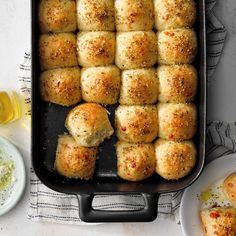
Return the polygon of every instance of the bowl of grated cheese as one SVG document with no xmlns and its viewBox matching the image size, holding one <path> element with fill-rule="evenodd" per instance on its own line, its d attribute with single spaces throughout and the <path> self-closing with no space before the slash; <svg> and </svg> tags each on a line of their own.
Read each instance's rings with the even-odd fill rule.
<svg viewBox="0 0 236 236">
<path fill-rule="evenodd" d="M 0 216 L 6 213 L 12 209 L 20 200 L 25 188 L 26 182 L 26 174 L 25 167 L 23 159 L 21 155 L 14 145 L 4 138 L 0 137 Z"/>
</svg>

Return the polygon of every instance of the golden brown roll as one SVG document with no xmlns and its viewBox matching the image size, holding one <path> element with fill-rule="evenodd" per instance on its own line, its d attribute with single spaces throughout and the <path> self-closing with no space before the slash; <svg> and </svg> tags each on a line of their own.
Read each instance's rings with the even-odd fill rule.
<svg viewBox="0 0 236 236">
<path fill-rule="evenodd" d="M 118 98 L 120 89 L 120 70 L 115 66 L 106 66 L 104 67 L 94 67 L 86 68 L 82 69 L 81 76 L 81 84 L 83 100 L 87 101 L 88 102 L 94 102 L 104 104 L 113 104 L 117 103 Z"/>
<path fill-rule="evenodd" d="M 180 28 L 185 27 L 190 28 L 194 25 L 196 18 L 196 4 L 194 0 L 155 0 L 154 2 L 155 14 L 155 22 L 157 30 L 161 31 L 167 29 Z"/>
<path fill-rule="evenodd" d="M 236 173 L 233 173 L 229 175 L 224 181 L 223 186 L 223 190 L 228 199 L 231 201 L 235 208 L 236 206 Z"/>
<path fill-rule="evenodd" d="M 74 0 L 40 0 L 39 5 L 39 24 L 40 30 L 42 33 L 53 32 L 72 32 L 76 30 L 76 4 Z"/>
<path fill-rule="evenodd" d="M 42 72 L 40 76 L 40 90 L 41 96 L 44 101 L 55 103 L 60 105 L 67 106 L 73 105 L 79 102 L 80 102 L 81 98 L 80 77 L 80 71 L 79 67 L 70 67 L 72 68 L 67 68 L 55 69 Z"/>
<path fill-rule="evenodd" d="M 115 0 L 116 26 L 117 31 L 147 31 L 152 29 L 154 25 L 154 12 L 153 1 L 151 0 Z"/>
<path fill-rule="evenodd" d="M 155 143 L 156 166 L 156 171 L 159 175 L 165 179 L 170 180 L 177 180 L 186 176 L 190 173 L 195 165 L 196 161 L 196 149 L 193 142 L 191 141 L 185 141 L 181 142 L 169 141 L 162 139 L 158 139 Z"/>
<path fill-rule="evenodd" d="M 121 141 L 118 141 L 116 145 L 117 161 L 118 176 L 122 178 L 123 179 L 131 181 L 140 181 L 152 176 L 155 171 L 155 154 L 154 147 L 152 143 L 144 144 L 145 143 L 135 144 L 129 143 Z"/>
<path fill-rule="evenodd" d="M 58 139 L 57 149 L 56 153 L 55 168 L 59 174 L 60 174 L 69 178 L 78 178 L 87 180 L 92 178 L 94 173 L 96 160 L 97 150 L 97 148 L 93 147 L 92 148 L 84 147 L 81 146 L 77 144 L 73 138 L 69 135 L 65 134 L 66 135 L 60 135 Z"/>
<path fill-rule="evenodd" d="M 158 81 L 156 77 L 156 73 L 155 69 L 135 69 L 131 70 L 126 70 L 122 72 L 121 79 L 121 87 L 119 103 L 121 104 L 128 105 L 138 105 L 153 104 L 157 101 L 158 93 Z"/>
<path fill-rule="evenodd" d="M 235 209 L 231 207 L 216 207 L 212 208 L 208 208 L 201 211 L 200 213 L 203 226 L 204 235 L 207 236 L 235 236 L 236 234 L 236 209 Z"/>
<path fill-rule="evenodd" d="M 197 72 L 195 68 L 191 65 L 186 64 L 182 65 L 163 65 L 158 67 L 157 70 L 157 76 L 159 84 L 159 93 L 158 100 L 161 102 L 165 102 L 180 103 L 189 102 L 193 101 L 196 94 L 197 88 Z"/>
<path fill-rule="evenodd" d="M 197 117 L 196 106 L 193 104 L 187 104 L 181 103 L 183 104 L 163 103 L 159 103 L 157 106 L 158 117 L 159 125 L 159 137 L 164 139 L 171 140 L 185 140 L 193 138 L 196 132 L 197 124 Z"/>
<path fill-rule="evenodd" d="M 158 54 L 158 62 L 161 64 L 176 64 L 191 63 L 194 61 L 197 51 L 197 40 L 195 31 L 191 29 L 177 28 L 179 29 L 170 29 L 162 31 L 158 33 L 157 32 Z"/>
<path fill-rule="evenodd" d="M 108 114 L 107 110 L 98 104 L 92 103 L 85 103 L 80 105 L 79 105 L 72 109 L 67 116 L 65 124 L 66 127 L 69 131 L 78 144 L 82 146 L 89 147 L 97 146 L 107 138 L 108 138 L 112 135 L 114 131 L 112 127 L 108 118 Z"/>
<path fill-rule="evenodd" d="M 120 105 L 116 110 L 115 115 L 116 129 L 118 139 L 128 142 L 137 143 L 145 143 L 152 142 L 156 138 L 158 131 L 158 125 L 157 112 L 156 107 L 151 105 L 139 106 L 132 106 Z"/>
<path fill-rule="evenodd" d="M 78 49 L 78 59 L 79 65 L 84 66 L 82 67 L 102 66 L 106 65 L 113 64 L 115 55 L 115 33 L 111 32 L 106 32 L 103 31 L 99 32 L 82 32 L 78 33 L 77 41 Z"/>
<path fill-rule="evenodd" d="M 56 34 L 44 34 L 40 36 L 39 41 L 39 53 L 41 68 L 43 70 L 53 69 L 61 67 L 69 67 L 78 65 L 77 57 L 76 52 L 77 54 L 76 47 L 76 37 L 74 34 L 70 33 L 60 33 Z"/>
<path fill-rule="evenodd" d="M 77 0 L 77 12 L 78 26 L 79 30 L 84 31 L 113 31 L 115 28 L 115 24 L 114 1 L 112 0 Z"/>
<path fill-rule="evenodd" d="M 117 33 L 116 44 L 116 59 L 115 57 L 116 65 L 121 69 L 130 69 L 150 67 L 156 63 L 157 57 L 157 53 L 156 48 L 157 48 L 155 32 L 151 31 L 145 31 L 147 32 L 139 31 L 134 32 L 121 32 Z"/>
</svg>

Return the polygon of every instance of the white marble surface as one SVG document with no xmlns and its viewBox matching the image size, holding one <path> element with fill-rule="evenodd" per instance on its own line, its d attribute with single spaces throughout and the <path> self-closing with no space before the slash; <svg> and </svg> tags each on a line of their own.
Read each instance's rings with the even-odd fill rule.
<svg viewBox="0 0 236 236">
<path fill-rule="evenodd" d="M 59 236 L 67 234 L 71 236 L 76 235 L 90 236 L 94 235 L 98 236 L 111 235 L 137 236 L 142 235 L 163 235 L 167 236 L 172 235 L 178 236 L 182 235 L 180 226 L 168 220 L 157 220 L 151 223 L 127 224 L 105 224 L 97 226 L 73 226 L 34 222 L 27 220 L 27 214 L 29 199 L 29 184 L 23 198 L 14 210 L 4 216 L 0 217 L 0 236 L 23 236 L 27 235 L 36 236 L 56 235 Z M 209 87 L 209 100 L 208 104 L 209 110 L 209 120 L 216 119 L 229 120 L 236 121 L 236 94 L 235 90 L 236 86 L 236 10 L 236 4 L 235 0 L 219 1 L 215 11 L 217 15 L 221 17 L 222 20 L 228 29 L 228 34 L 227 41 L 222 59 L 212 80 Z M 0 0 L 0 88 L 5 87 L 18 89 L 17 81 L 16 77 L 18 64 L 21 62 L 24 52 L 30 49 L 30 0 Z M 19 133 L 20 129 L 16 129 L 17 123 L 7 127 L 7 135 L 16 143 L 21 139 L 23 134 Z M 28 151 L 27 140 L 22 140 L 27 144 L 21 150 L 28 169 L 30 165 L 30 155 Z M 0 134 L 6 132 L 6 128 L 4 129 L 0 128 Z"/>
</svg>

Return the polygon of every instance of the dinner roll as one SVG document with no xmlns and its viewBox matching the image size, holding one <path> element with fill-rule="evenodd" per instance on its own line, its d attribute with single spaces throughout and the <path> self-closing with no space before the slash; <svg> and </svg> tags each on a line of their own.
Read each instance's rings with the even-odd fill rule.
<svg viewBox="0 0 236 236">
<path fill-rule="evenodd" d="M 77 12 L 78 26 L 79 30 L 84 31 L 113 31 L 115 28 L 114 6 L 114 1 L 112 0 L 77 0 Z"/>
<path fill-rule="evenodd" d="M 223 186 L 223 190 L 228 199 L 231 201 L 235 208 L 236 206 L 236 173 L 233 173 L 229 175 L 224 181 Z"/>
<path fill-rule="evenodd" d="M 133 69 L 131 70 L 126 70 L 122 72 L 121 81 L 121 89 L 119 102 L 120 104 L 133 105 L 139 105 L 152 104 L 156 102 L 157 101 L 158 91 L 158 81 L 156 77 L 156 73 L 155 69 Z"/>
<path fill-rule="evenodd" d="M 169 141 L 161 139 L 158 139 L 155 143 L 156 165 L 156 171 L 159 175 L 165 179 L 170 180 L 176 180 L 184 177 L 188 175 L 192 170 L 195 165 L 196 161 L 196 149 L 193 142 L 191 141 L 185 141 L 181 142 Z"/>
<path fill-rule="evenodd" d="M 123 141 L 135 143 L 139 143 L 144 142 L 144 143 L 151 142 L 156 138 L 158 131 L 158 123 L 156 107 L 151 105 L 141 106 L 132 106 L 120 105 L 116 110 L 115 115 L 116 129 L 118 139 Z"/>
<path fill-rule="evenodd" d="M 156 48 L 157 48 L 155 33 L 152 31 L 145 31 L 147 32 L 139 31 L 133 32 L 117 32 L 116 53 L 116 59 L 115 57 L 116 65 L 121 69 L 131 69 L 149 67 L 153 66 L 156 62 L 157 56 Z"/>
<path fill-rule="evenodd" d="M 99 66 L 113 64 L 115 55 L 115 34 L 116 33 L 100 31 L 102 32 L 82 32 L 78 33 L 77 41 L 78 49 L 78 61 L 80 66 L 86 67 Z"/>
<path fill-rule="evenodd" d="M 152 29 L 154 25 L 154 12 L 153 1 L 151 0 L 115 0 L 116 26 L 117 31 L 132 31 L 136 30 L 147 31 Z"/>
<path fill-rule="evenodd" d="M 195 68 L 191 65 L 186 64 L 182 65 L 163 65 L 158 67 L 157 70 L 157 76 L 159 84 L 159 93 L 158 100 L 161 102 L 167 102 L 180 103 L 189 102 L 193 101 L 196 94 L 197 88 L 197 72 Z"/>
<path fill-rule="evenodd" d="M 75 1 L 71 0 L 42 0 L 40 1 L 39 2 L 39 24 L 40 30 L 42 33 L 53 32 L 72 32 L 76 30 L 76 5 Z"/>
<path fill-rule="evenodd" d="M 193 104 L 187 104 L 181 103 L 183 104 L 163 103 L 159 103 L 157 106 L 158 117 L 159 125 L 159 137 L 164 139 L 171 140 L 185 140 L 193 138 L 195 134 L 197 126 L 197 117 L 196 106 Z"/>
<path fill-rule="evenodd" d="M 194 25 L 196 18 L 196 4 L 194 0 L 154 0 L 155 16 L 155 22 L 157 30 L 161 31 L 167 29 L 180 28 L 185 27 L 190 28 Z"/>
<path fill-rule="evenodd" d="M 44 34 L 40 36 L 39 41 L 39 53 L 41 68 L 43 70 L 52 69 L 62 67 L 66 67 L 75 66 L 78 64 L 76 52 L 76 37 L 74 34 L 70 33 L 61 33 L 57 34 Z"/>
<path fill-rule="evenodd" d="M 67 116 L 65 124 L 66 127 L 79 145 L 87 147 L 97 146 L 107 138 L 108 138 L 112 135 L 114 131 L 112 127 L 108 118 L 107 110 L 100 105 L 93 103 L 86 103 L 79 105 L 72 109 Z"/>
<path fill-rule="evenodd" d="M 80 77 L 80 69 L 77 67 L 70 67 L 72 68 L 67 68 L 55 69 L 42 72 L 40 76 L 40 90 L 41 96 L 44 101 L 55 103 L 60 105 L 67 106 L 73 105 L 79 102 L 80 102 L 81 98 Z"/>
<path fill-rule="evenodd" d="M 158 54 L 158 62 L 161 64 L 172 64 L 191 63 L 194 61 L 197 51 L 197 40 L 195 31 L 191 29 L 177 28 L 179 29 L 170 29 L 162 31 L 158 33 L 157 32 Z"/>
<path fill-rule="evenodd" d="M 138 181 L 143 180 L 151 176 L 155 171 L 155 154 L 154 147 L 152 143 L 144 144 L 145 143 L 135 144 L 129 143 L 121 141 L 118 141 L 116 145 L 117 162 L 118 176 L 122 178 L 123 179 L 131 181 Z"/>
<path fill-rule="evenodd" d="M 81 83 L 83 100 L 87 101 L 88 102 L 94 102 L 104 104 L 113 104 L 117 103 L 118 98 L 120 89 L 120 70 L 115 66 L 106 66 L 104 67 L 96 67 L 86 68 L 82 69 L 81 78 Z"/>
<path fill-rule="evenodd" d="M 200 214 L 202 222 L 204 233 L 205 236 L 235 236 L 236 234 L 236 209 L 235 209 L 231 207 L 216 207 L 212 208 L 208 208 L 201 210 Z"/>
<path fill-rule="evenodd" d="M 87 147 L 83 147 L 77 144 L 73 138 L 69 135 L 65 134 L 59 136 L 56 154 L 55 167 L 58 173 L 69 178 L 78 178 L 87 180 L 92 178 L 94 173 L 97 152 L 97 148 L 95 147 L 89 148 Z"/>
</svg>

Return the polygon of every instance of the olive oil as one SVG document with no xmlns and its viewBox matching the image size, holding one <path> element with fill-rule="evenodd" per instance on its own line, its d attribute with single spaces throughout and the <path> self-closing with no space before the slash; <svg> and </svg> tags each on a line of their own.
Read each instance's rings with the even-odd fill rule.
<svg viewBox="0 0 236 236">
<path fill-rule="evenodd" d="M 1 159 L 0 160 L 0 191 L 1 191 L 10 185 L 12 180 L 12 176 L 14 168 L 14 165 L 12 161 L 5 161 Z"/>
<path fill-rule="evenodd" d="M 10 122 L 18 119 L 21 117 L 21 113 L 20 102 L 19 98 L 15 92 L 10 92 L 0 91 L 0 124 L 6 124 Z"/>
</svg>

